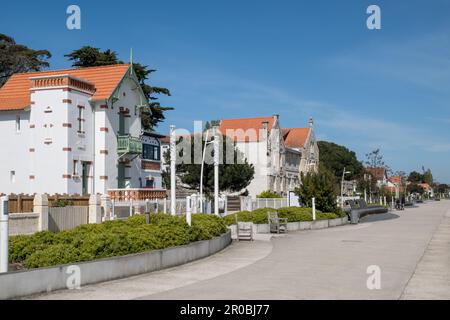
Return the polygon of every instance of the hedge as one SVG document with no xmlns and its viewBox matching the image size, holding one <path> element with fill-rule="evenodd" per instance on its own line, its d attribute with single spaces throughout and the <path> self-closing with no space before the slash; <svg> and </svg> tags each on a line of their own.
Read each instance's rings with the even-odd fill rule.
<svg viewBox="0 0 450 320">
<path fill-rule="evenodd" d="M 279 217 L 288 218 L 288 222 L 307 221 L 312 221 L 312 208 L 292 207 L 284 207 L 279 209 L 267 208 L 262 208 L 251 211 L 241 211 L 236 213 L 237 215 L 238 221 L 247 222 L 252 222 L 256 224 L 268 224 L 268 213 L 271 212 L 276 211 Z M 324 213 L 316 209 L 316 219 L 319 220 L 335 219 L 336 218 L 342 217 L 346 214 Z M 235 214 L 230 215 L 226 216 L 225 215 L 224 220 L 227 225 L 235 224 Z"/>
<path fill-rule="evenodd" d="M 9 258 L 11 263 L 18 263 L 27 268 L 34 268 L 51 266 L 61 264 L 72 263 L 135 253 L 183 245 L 196 241 L 210 239 L 228 231 L 223 220 L 213 215 L 196 214 L 192 215 L 192 227 L 185 222 L 185 217 L 180 217 L 161 214 L 151 214 L 151 221 L 147 225 L 145 215 L 138 215 L 130 218 L 125 221 L 109 221 L 98 224 L 88 224 L 79 226 L 73 229 L 55 233 L 44 231 L 29 235 L 22 235 L 10 237 L 10 245 Z"/>
</svg>

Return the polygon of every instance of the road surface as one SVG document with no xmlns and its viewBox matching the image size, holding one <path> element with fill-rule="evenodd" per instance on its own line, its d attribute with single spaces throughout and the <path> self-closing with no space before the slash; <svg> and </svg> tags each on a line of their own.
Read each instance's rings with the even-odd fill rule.
<svg viewBox="0 0 450 320">
<path fill-rule="evenodd" d="M 285 236 L 267 237 L 261 236 L 259 241 L 234 243 L 229 247 L 216 255 L 182 266 L 138 276 L 83 287 L 78 290 L 66 290 L 30 297 L 34 299 L 450 299 L 450 201 L 420 203 L 418 207 L 381 215 L 365 217 L 360 225 L 349 225 L 321 230 L 291 232 Z M 378 266 L 380 271 L 380 289 L 367 289 L 368 266 Z"/>
</svg>

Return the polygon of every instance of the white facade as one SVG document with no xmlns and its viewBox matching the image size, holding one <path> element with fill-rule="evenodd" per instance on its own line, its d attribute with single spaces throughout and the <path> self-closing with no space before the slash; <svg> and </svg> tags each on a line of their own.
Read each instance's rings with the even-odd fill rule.
<svg viewBox="0 0 450 320">
<path fill-rule="evenodd" d="M 120 187 L 137 188 L 145 186 L 145 181 L 152 178 L 155 190 L 161 188 L 161 173 L 159 160 L 143 160 L 141 154 L 131 153 L 118 154 L 118 138 L 121 119 L 123 127 L 120 135 L 129 135 L 143 140 L 139 107 L 146 101 L 134 75 L 127 70 L 108 99 L 92 101 L 92 97 L 96 89 L 94 84 L 66 73 L 47 76 L 34 76 L 30 78 L 30 106 L 22 110 L 0 110 L 0 142 L 4 149 L 4 153 L 0 163 L 0 191 L 6 194 L 15 193 L 56 193 L 79 194 L 106 193 L 108 189 L 112 189 Z M 119 168 L 123 164 L 123 181 L 119 182 Z M 142 162 L 156 162 L 153 166 L 143 165 Z M 147 138 L 147 144 L 152 139 Z"/>
<path fill-rule="evenodd" d="M 247 137 L 240 135 L 235 143 L 236 147 L 243 152 L 249 163 L 253 164 L 255 171 L 254 178 L 247 188 L 250 196 L 255 197 L 263 191 L 269 190 L 285 196 L 291 191 L 300 185 L 300 172 L 305 173 L 314 170 L 316 170 L 319 158 L 319 152 L 313 130 L 311 126 L 304 144 L 299 142 L 300 147 L 289 147 L 285 144 L 283 131 L 280 125 L 279 115 L 274 115 L 270 125 L 268 119 L 261 118 L 261 128 L 258 127 L 252 128 L 261 131 L 257 139 L 247 139 Z M 238 126 L 241 123 L 246 121 L 246 119 L 236 119 L 234 123 Z M 256 119 L 249 119 L 253 124 Z M 229 135 L 226 131 L 221 134 Z"/>
</svg>

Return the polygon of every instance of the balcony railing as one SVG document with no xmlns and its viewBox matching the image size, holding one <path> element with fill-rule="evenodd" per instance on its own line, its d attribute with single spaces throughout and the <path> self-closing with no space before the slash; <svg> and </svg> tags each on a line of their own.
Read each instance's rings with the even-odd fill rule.
<svg viewBox="0 0 450 320">
<path fill-rule="evenodd" d="M 163 199 L 167 198 L 167 194 L 165 189 L 157 189 L 135 188 L 130 188 L 128 189 L 125 188 L 121 189 L 108 189 L 108 194 L 112 200 L 121 201 L 131 201 L 129 200 L 138 201 L 152 200 L 159 199 Z"/>
<path fill-rule="evenodd" d="M 118 154 L 141 154 L 142 152 L 142 141 L 138 138 L 127 135 L 123 136 L 118 136 L 118 143 L 117 150 Z"/>
</svg>

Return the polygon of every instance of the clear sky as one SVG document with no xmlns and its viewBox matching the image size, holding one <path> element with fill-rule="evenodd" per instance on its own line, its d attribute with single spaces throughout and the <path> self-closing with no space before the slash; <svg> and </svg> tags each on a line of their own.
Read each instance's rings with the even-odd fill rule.
<svg viewBox="0 0 450 320">
<path fill-rule="evenodd" d="M 357 152 L 359 159 L 364 160 L 364 154 L 380 147 L 387 163 L 395 170 L 418 170 L 423 166 L 430 167 L 438 181 L 450 183 L 450 0 L 409 0 L 381 1 L 377 0 L 315 1 L 210 0 L 206 1 L 81 1 L 6 1 L 0 5 L 0 32 L 14 37 L 16 41 L 35 49 L 47 49 L 52 52 L 51 69 L 71 66 L 63 55 L 84 45 L 116 50 L 122 60 L 128 61 L 130 48 L 134 50 L 134 60 L 158 69 L 151 83 L 169 88 L 174 96 L 163 99 L 164 104 L 177 108 L 167 114 L 167 121 L 157 130 L 167 134 L 169 123 L 192 130 L 194 120 L 263 116 L 279 113 L 282 127 L 305 127 L 309 117 L 314 116 L 317 138 L 342 144 Z M 372 3 L 381 7 L 382 30 L 368 30 L 366 26 L 366 9 Z M 66 9 L 71 3 L 81 7 L 81 30 L 67 30 L 66 25 Z"/>
</svg>

